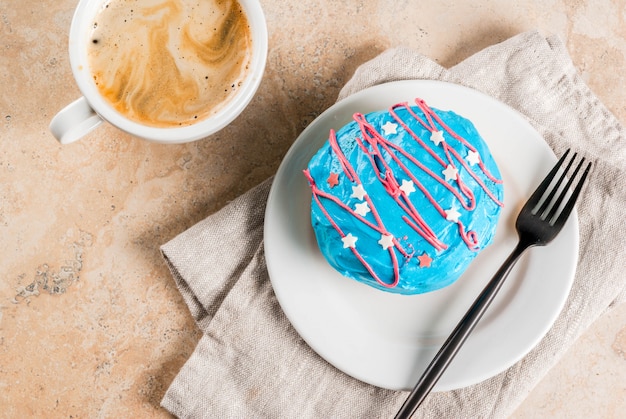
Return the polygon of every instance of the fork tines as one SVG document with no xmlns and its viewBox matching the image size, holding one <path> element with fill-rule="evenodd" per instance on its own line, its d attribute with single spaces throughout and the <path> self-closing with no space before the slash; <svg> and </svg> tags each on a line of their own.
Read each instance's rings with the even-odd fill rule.
<svg viewBox="0 0 626 419">
<path fill-rule="evenodd" d="M 567 175 L 576 160 L 577 155 L 576 151 L 563 170 L 562 168 L 563 164 L 571 149 L 568 149 L 561 157 L 558 162 L 531 197 L 527 204 L 532 206 L 534 214 L 545 220 L 549 220 L 551 225 L 559 224 L 563 224 L 568 217 L 573 208 L 583 186 L 592 165 L 591 162 L 588 163 L 573 191 L 570 188 L 581 169 L 585 161 L 584 157 L 580 160 L 569 179 Z M 560 171 L 560 175 L 557 180 L 556 176 Z M 569 196 L 569 198 L 565 203 L 565 198 Z M 563 185 L 564 180 L 568 181 Z"/>
</svg>

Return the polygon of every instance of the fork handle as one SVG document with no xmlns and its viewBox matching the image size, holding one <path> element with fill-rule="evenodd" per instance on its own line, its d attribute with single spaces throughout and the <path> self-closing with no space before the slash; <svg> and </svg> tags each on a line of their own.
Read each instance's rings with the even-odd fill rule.
<svg viewBox="0 0 626 419">
<path fill-rule="evenodd" d="M 468 337 L 491 303 L 501 287 L 512 268 L 524 251 L 532 245 L 524 241 L 520 241 L 493 277 L 484 288 L 461 320 L 439 350 L 396 415 L 395 419 L 409 419 L 430 392 Z"/>
</svg>

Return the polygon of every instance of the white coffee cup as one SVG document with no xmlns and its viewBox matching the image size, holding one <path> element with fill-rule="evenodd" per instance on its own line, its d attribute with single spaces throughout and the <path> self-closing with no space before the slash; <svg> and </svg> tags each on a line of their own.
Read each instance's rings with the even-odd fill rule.
<svg viewBox="0 0 626 419">
<path fill-rule="evenodd" d="M 71 25 L 69 37 L 69 54 L 72 71 L 77 84 L 83 96 L 62 109 L 51 121 L 50 130 L 54 137 L 62 144 L 68 144 L 81 138 L 105 121 L 118 128 L 134 136 L 154 142 L 171 144 L 189 142 L 204 138 L 222 129 L 230 123 L 247 107 L 257 90 L 262 78 L 267 60 L 268 38 L 264 13 L 258 0 L 237 0 L 243 9 L 249 23 L 252 42 L 252 54 L 248 71 L 236 94 L 213 114 L 190 125 L 171 127 L 157 127 L 145 125 L 134 121 L 118 112 L 99 92 L 92 75 L 88 57 L 88 45 L 91 41 L 94 19 L 105 3 L 105 0 L 80 0 L 75 11 Z"/>
</svg>

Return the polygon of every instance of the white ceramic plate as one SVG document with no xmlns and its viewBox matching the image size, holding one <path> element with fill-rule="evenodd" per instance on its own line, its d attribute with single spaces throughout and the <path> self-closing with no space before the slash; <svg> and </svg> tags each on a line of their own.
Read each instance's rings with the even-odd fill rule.
<svg viewBox="0 0 626 419">
<path fill-rule="evenodd" d="M 520 208 L 557 159 L 544 141 L 522 116 L 502 103 L 477 91 L 453 84 L 433 81 L 400 81 L 376 86 L 357 93 L 329 108 L 305 129 L 288 152 L 277 173 L 268 199 L 265 223 L 265 252 L 270 278 L 280 305 L 299 334 L 320 355 L 335 367 L 360 380 L 387 389 L 411 389 L 440 346 L 481 290 L 516 244 L 517 237 L 513 224 Z M 453 111 L 471 120 L 490 147 L 504 179 L 505 203 L 493 244 L 482 252 L 455 284 L 435 292 L 412 296 L 395 295 L 374 289 L 342 276 L 329 266 L 319 251 L 310 222 L 311 193 L 302 171 L 312 156 L 325 141 L 331 128 L 338 129 L 351 120 L 353 112 L 369 113 L 405 101 L 411 101 L 417 97 L 424 99 L 431 107 Z M 435 387 L 435 391 L 456 389 L 482 381 L 504 370 L 520 359 L 540 341 L 560 313 L 573 282 L 578 250 L 578 221 L 575 212 L 559 236 L 546 247 L 532 249 L 520 260 L 490 308 Z"/>
</svg>

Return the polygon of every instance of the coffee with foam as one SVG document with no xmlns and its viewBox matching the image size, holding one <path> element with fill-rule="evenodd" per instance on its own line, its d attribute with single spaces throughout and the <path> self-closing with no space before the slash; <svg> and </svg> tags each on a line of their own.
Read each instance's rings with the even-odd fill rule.
<svg viewBox="0 0 626 419">
<path fill-rule="evenodd" d="M 247 18 L 237 0 L 112 0 L 105 4 L 96 18 L 88 53 L 91 72 L 101 94 L 122 115 L 141 124 L 157 127 L 170 127 L 190 125 L 215 113 L 234 96 L 247 75 L 252 53 L 252 39 Z"/>
</svg>

